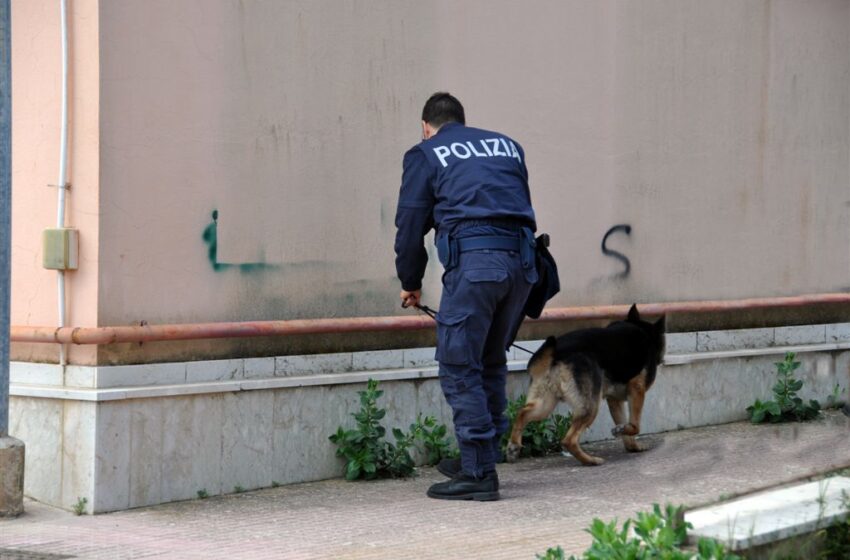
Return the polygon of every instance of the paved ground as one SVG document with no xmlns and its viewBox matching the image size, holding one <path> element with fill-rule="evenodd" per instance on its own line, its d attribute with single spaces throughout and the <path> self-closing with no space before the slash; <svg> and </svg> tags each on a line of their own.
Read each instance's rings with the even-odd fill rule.
<svg viewBox="0 0 850 560">
<path fill-rule="evenodd" d="M 560 545 L 570 553 L 580 553 L 590 540 L 583 530 L 594 517 L 622 519 L 657 502 L 692 505 L 716 500 L 723 494 L 739 493 L 815 472 L 822 472 L 850 465 L 850 419 L 833 411 L 822 420 L 804 425 L 756 426 L 742 423 L 646 436 L 653 449 L 641 454 L 625 454 L 617 441 L 590 446 L 608 462 L 600 467 L 579 467 L 574 459 L 558 456 L 525 460 L 500 467 L 503 501 L 486 503 L 432 501 L 423 495 L 428 485 L 443 478 L 434 469 L 422 469 L 418 479 L 350 484 L 338 479 L 83 518 L 33 502 L 26 503 L 27 513 L 18 519 L 0 522 L 0 559 L 43 559 L 67 557 L 123 559 L 146 558 L 205 559 L 209 558 L 292 559 L 532 559 L 549 546 Z"/>
</svg>

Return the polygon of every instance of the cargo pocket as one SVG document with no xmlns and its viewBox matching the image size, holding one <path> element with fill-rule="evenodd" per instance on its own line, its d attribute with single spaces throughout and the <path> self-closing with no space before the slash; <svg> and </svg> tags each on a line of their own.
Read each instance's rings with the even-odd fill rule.
<svg viewBox="0 0 850 560">
<path fill-rule="evenodd" d="M 470 314 L 462 314 L 438 313 L 436 317 L 438 335 L 436 357 L 438 362 L 455 365 L 467 365 L 469 361 L 469 353 L 468 334 L 465 322 Z"/>
</svg>

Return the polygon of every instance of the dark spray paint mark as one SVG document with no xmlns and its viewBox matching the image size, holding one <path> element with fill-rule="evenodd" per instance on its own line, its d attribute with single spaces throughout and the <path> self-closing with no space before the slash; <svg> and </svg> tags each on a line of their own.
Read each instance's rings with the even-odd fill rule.
<svg viewBox="0 0 850 560">
<path fill-rule="evenodd" d="M 624 270 L 614 276 L 620 278 L 624 278 L 629 275 L 631 266 L 628 258 L 621 253 L 607 248 L 606 244 L 609 236 L 618 231 L 624 231 L 626 235 L 631 235 L 631 226 L 627 224 L 620 224 L 612 227 L 605 233 L 601 245 L 601 249 L 604 254 L 612 257 L 622 262 L 625 266 Z"/>
<path fill-rule="evenodd" d="M 208 258 L 214 271 L 219 271 L 231 268 L 238 268 L 243 272 L 250 272 L 267 269 L 278 268 L 274 265 L 269 265 L 265 263 L 219 263 L 217 259 L 217 223 L 218 213 L 217 209 L 212 211 L 212 218 L 213 222 L 206 227 L 202 235 L 202 239 L 208 246 Z"/>
<path fill-rule="evenodd" d="M 206 227 L 202 236 L 203 241 L 208 245 L 208 258 L 214 271 L 220 271 L 224 265 L 219 264 L 217 261 L 217 225 L 218 211 L 214 210 L 212 213 L 213 222 Z"/>
</svg>

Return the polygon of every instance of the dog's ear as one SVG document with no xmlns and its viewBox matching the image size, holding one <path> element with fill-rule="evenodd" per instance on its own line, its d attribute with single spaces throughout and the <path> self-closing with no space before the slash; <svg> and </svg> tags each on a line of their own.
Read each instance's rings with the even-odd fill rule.
<svg viewBox="0 0 850 560">
<path fill-rule="evenodd" d="M 557 341 L 555 336 L 551 336 L 547 337 L 543 345 L 544 347 L 548 347 L 550 346 L 552 347 L 556 346 Z"/>
<path fill-rule="evenodd" d="M 628 312 L 627 321 L 631 322 L 636 323 L 640 321 L 640 316 L 635 302 L 633 304 Z"/>
<path fill-rule="evenodd" d="M 654 323 L 654 328 L 657 333 L 662 334 L 666 332 L 666 315 L 662 315 L 659 320 Z"/>
</svg>

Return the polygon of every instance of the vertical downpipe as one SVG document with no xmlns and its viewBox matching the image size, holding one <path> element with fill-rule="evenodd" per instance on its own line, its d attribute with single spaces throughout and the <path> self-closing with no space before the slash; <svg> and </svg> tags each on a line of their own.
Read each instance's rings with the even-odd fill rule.
<svg viewBox="0 0 850 560">
<path fill-rule="evenodd" d="M 59 175 L 57 183 L 58 195 L 57 220 L 57 228 L 65 228 L 65 202 L 67 187 L 67 178 L 68 118 L 68 48 L 67 21 L 67 0 L 59 0 L 61 16 L 62 73 L 61 88 L 61 121 L 59 167 Z M 66 323 L 66 305 L 65 270 L 58 270 L 58 304 L 59 326 L 64 327 Z M 65 345 L 60 344 L 60 365 L 64 367 L 66 363 Z"/>
<path fill-rule="evenodd" d="M 10 0 L 0 0 L 0 440 L 8 435 L 9 408 L 9 373 L 10 305 L 11 202 L 11 83 L 10 34 L 11 30 L 10 11 Z"/>
</svg>

